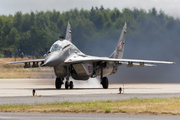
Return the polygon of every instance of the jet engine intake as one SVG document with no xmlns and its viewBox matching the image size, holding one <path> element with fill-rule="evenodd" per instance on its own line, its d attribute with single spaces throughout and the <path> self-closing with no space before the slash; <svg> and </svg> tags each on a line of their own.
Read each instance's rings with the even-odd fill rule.
<svg viewBox="0 0 180 120">
<path fill-rule="evenodd" d="M 90 77 L 93 73 L 93 69 L 92 65 L 93 67 L 92 63 L 88 63 L 86 64 L 76 64 L 72 65 L 71 75 L 73 79 L 80 80 L 88 80 L 89 79 L 89 75 Z"/>
<path fill-rule="evenodd" d="M 104 68 L 103 66 L 103 76 L 106 75 L 111 75 L 117 72 L 117 66 L 113 66 L 113 64 L 108 64 L 108 62 Z M 97 66 L 95 70 L 95 72 L 94 76 L 101 76 L 101 67 L 99 66 Z"/>
<path fill-rule="evenodd" d="M 71 73 L 72 78 L 76 80 L 88 80 L 89 78 L 90 77 L 86 75 L 82 76 L 83 75 L 78 75 L 75 70 L 72 70 Z"/>
<path fill-rule="evenodd" d="M 78 76 L 91 76 L 93 73 L 93 65 L 90 63 L 86 64 L 74 64 L 73 67 L 76 72 Z"/>
<path fill-rule="evenodd" d="M 65 67 L 60 65 L 54 67 L 55 75 L 61 77 L 65 77 L 67 75 L 67 71 Z"/>
</svg>

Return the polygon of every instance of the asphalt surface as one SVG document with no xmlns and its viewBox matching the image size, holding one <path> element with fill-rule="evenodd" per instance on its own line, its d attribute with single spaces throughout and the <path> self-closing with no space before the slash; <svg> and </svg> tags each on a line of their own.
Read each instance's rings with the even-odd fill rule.
<svg viewBox="0 0 180 120">
<path fill-rule="evenodd" d="M 74 81 L 74 90 L 67 89 L 69 90 L 64 89 L 64 85 L 59 91 L 54 88 L 54 79 L 0 79 L 0 105 L 9 104 L 39 104 L 56 102 L 71 101 L 75 101 L 79 102 L 81 101 L 104 100 L 121 100 L 128 99 L 136 97 L 137 98 L 163 98 L 176 97 L 180 97 L 180 84 L 125 84 L 121 84 L 109 85 L 109 89 L 102 89 L 101 85 L 100 85 L 98 80 L 92 79 L 89 81 L 82 82 L 78 81 Z M 0 113 L 0 120 L 20 120 L 24 119 L 28 120 L 35 119 L 51 120 L 56 119 L 66 120 L 70 119 L 77 120 L 85 119 L 89 120 L 96 119 L 100 119 L 107 120 L 105 119 L 117 120 L 115 119 L 122 120 L 120 119 L 127 120 L 139 120 L 146 119 L 169 120 L 173 120 L 180 119 L 180 116 L 150 115 L 136 115 L 114 114 L 82 114 L 60 113 Z M 34 98 L 32 95 L 32 90 L 36 88 L 36 95 Z M 123 91 L 121 92 L 124 94 L 119 94 L 119 87 L 122 87 Z"/>
<path fill-rule="evenodd" d="M 103 100 L 121 100 L 128 99 L 136 97 L 137 98 L 150 98 L 159 97 L 163 98 L 172 97 L 180 97 L 180 84 L 125 84 L 121 84 L 109 85 L 109 89 L 102 89 L 102 87 L 97 79 L 92 79 L 89 81 L 82 82 L 80 81 L 74 81 L 74 89 L 67 89 L 69 90 L 64 89 L 64 84 L 60 90 L 55 89 L 54 85 L 55 81 L 54 79 L 0 79 L 0 105 L 7 104 L 39 104 L 56 102 L 69 101 L 73 101 L 71 102 L 78 101 L 76 102 L 82 101 Z M 32 96 L 32 90 L 34 89 L 36 90 L 35 97 Z M 119 94 L 119 87 L 122 87 L 123 91 L 121 92 L 124 94 Z"/>
<path fill-rule="evenodd" d="M 180 116 L 176 116 L 158 115 L 136 115 L 118 114 L 81 114 L 63 113 L 29 113 L 0 113 L 0 120 L 58 120 L 56 119 L 61 120 L 179 120 L 180 118 Z"/>
<path fill-rule="evenodd" d="M 131 94 L 129 93 L 125 94 L 121 94 L 113 93 L 111 94 L 91 94 L 73 95 L 60 95 L 44 96 L 42 95 L 41 97 L 23 96 L 18 96 L 4 97 L 0 97 L 0 105 L 9 104 L 40 104 L 53 103 L 66 101 L 75 102 L 87 101 L 102 100 L 121 100 L 133 98 L 163 98 L 176 97 L 180 97 L 180 94 L 178 93 L 170 94 L 172 93 L 165 94 L 167 93 L 161 94 Z"/>
<path fill-rule="evenodd" d="M 54 79 L 0 79 L 0 105 L 7 104 L 39 104 L 57 102 L 68 101 L 77 102 L 82 101 L 103 100 L 121 100 L 128 99 L 136 97 L 137 98 L 159 98 L 176 97 L 180 97 L 180 84 L 125 84 L 121 84 L 109 85 L 109 89 L 102 89 L 102 86 L 100 85 L 98 80 L 94 79 L 92 79 L 89 81 L 82 82 L 78 81 L 74 81 L 74 89 L 67 89 L 69 90 L 64 89 L 64 84 L 60 90 L 55 89 L 54 84 Z M 32 96 L 32 90 L 34 89 L 36 90 L 35 97 Z M 123 91 L 121 92 L 124 94 L 119 94 L 119 87 L 122 87 Z"/>
</svg>

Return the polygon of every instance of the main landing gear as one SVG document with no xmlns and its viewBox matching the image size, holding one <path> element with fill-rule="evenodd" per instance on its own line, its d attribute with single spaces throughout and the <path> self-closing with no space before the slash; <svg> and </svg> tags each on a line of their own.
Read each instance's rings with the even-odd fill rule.
<svg viewBox="0 0 180 120">
<path fill-rule="evenodd" d="M 104 89 L 108 89 L 108 78 L 107 77 L 103 77 L 101 80 L 101 83 Z"/>
<path fill-rule="evenodd" d="M 103 77 L 103 65 L 101 68 L 101 83 L 104 89 L 108 89 L 108 84 L 109 86 L 108 79 L 107 77 Z"/>
<path fill-rule="evenodd" d="M 57 77 L 55 81 L 55 85 L 56 89 L 61 89 L 61 85 L 65 83 L 63 83 L 64 78 Z"/>
</svg>

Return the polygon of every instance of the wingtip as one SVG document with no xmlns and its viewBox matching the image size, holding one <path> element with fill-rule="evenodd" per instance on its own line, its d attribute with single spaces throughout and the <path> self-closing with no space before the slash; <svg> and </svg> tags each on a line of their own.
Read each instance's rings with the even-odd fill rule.
<svg viewBox="0 0 180 120">
<path fill-rule="evenodd" d="M 4 63 L 5 65 L 12 64 L 11 62 L 7 63 Z"/>
</svg>

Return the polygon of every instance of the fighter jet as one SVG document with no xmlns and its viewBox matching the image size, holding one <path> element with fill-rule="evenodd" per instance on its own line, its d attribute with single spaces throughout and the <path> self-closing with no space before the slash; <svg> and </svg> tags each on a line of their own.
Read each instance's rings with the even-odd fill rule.
<svg viewBox="0 0 180 120">
<path fill-rule="evenodd" d="M 61 40 L 57 40 L 51 47 L 46 56 L 45 59 L 30 60 L 24 61 L 6 63 L 4 64 L 8 64 L 25 63 L 24 68 L 49 66 L 54 68 L 55 75 L 57 76 L 55 82 L 55 88 L 57 89 L 61 89 L 62 84 L 64 84 L 64 79 L 66 79 L 65 82 L 65 89 L 69 89 L 67 88 L 73 89 L 74 85 L 73 86 L 73 81 L 68 80 L 71 76 L 74 80 L 87 80 L 91 77 L 92 78 L 99 76 L 100 76 L 100 82 L 102 85 L 103 89 L 108 89 L 109 81 L 108 83 L 108 78 L 103 76 L 110 75 L 112 75 L 116 73 L 118 69 L 118 67 L 123 65 L 127 65 L 127 67 L 139 66 L 141 68 L 147 66 L 157 66 L 153 64 L 155 63 L 170 64 L 174 64 L 174 62 L 160 61 L 145 60 L 129 59 L 123 59 L 123 55 L 125 43 L 125 37 L 127 26 L 127 24 L 125 23 L 120 36 L 119 40 L 115 49 L 113 53 L 108 57 L 100 57 L 90 56 L 83 53 L 71 42 L 71 27 L 69 23 L 68 23 L 66 31 L 65 39 Z"/>
</svg>

